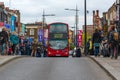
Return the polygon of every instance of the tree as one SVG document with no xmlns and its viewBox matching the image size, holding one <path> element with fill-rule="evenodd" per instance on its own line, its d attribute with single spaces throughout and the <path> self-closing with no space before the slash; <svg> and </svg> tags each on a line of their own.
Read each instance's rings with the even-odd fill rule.
<svg viewBox="0 0 120 80">
<path fill-rule="evenodd" d="M 74 43 L 70 43 L 70 50 L 73 50 L 75 46 Z"/>
</svg>

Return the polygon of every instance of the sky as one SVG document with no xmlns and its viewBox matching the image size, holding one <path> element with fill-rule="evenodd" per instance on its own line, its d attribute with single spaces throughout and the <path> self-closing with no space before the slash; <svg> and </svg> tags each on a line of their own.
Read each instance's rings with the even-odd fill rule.
<svg viewBox="0 0 120 80">
<path fill-rule="evenodd" d="M 68 10 L 64 10 L 67 8 L 72 9 L 76 9 L 76 5 L 77 6 L 79 11 L 78 12 L 79 20 L 78 18 L 78 23 L 79 29 L 82 29 L 82 25 L 84 25 L 84 0 L 0 0 L 0 2 L 4 2 L 4 4 L 6 7 L 10 7 L 10 9 L 12 9 L 19 10 L 21 14 L 21 22 L 26 24 L 27 23 L 32 23 L 37 21 L 39 21 L 37 22 L 42 21 L 43 10 L 45 11 L 45 15 L 54 14 L 56 15 L 54 16 L 45 16 L 45 22 L 49 24 L 49 23 L 56 22 L 63 22 L 68 23 L 70 27 L 74 27 L 75 25 L 75 11 Z M 87 4 L 87 11 L 88 9 L 89 13 L 87 13 L 87 23 L 88 25 L 92 24 L 93 9 L 94 10 L 99 10 L 100 17 L 102 17 L 102 13 L 108 11 L 108 10 L 116 0 L 86 0 Z"/>
</svg>

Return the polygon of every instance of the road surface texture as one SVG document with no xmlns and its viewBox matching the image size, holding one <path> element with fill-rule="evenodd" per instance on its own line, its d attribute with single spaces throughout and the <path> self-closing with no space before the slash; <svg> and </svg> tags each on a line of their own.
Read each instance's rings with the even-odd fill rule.
<svg viewBox="0 0 120 80">
<path fill-rule="evenodd" d="M 78 58 L 70 58 L 72 57 L 66 58 L 48 58 L 40 58 L 26 57 L 28 58 L 23 58 L 17 59 L 1 67 L 0 68 L 0 80 L 112 80 L 99 66 L 90 59 L 86 57 Z"/>
</svg>

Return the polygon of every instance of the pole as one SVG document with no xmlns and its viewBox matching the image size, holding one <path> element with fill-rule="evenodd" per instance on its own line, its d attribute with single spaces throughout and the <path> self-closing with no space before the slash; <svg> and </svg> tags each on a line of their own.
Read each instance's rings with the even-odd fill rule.
<svg viewBox="0 0 120 80">
<path fill-rule="evenodd" d="M 78 23 L 78 13 L 79 9 L 78 11 L 77 6 L 76 4 L 76 9 L 68 9 L 68 8 L 64 10 L 67 10 L 76 11 L 75 20 L 75 27 L 76 25 L 75 30 L 76 28 L 75 33 L 76 31 L 75 36 L 75 47 L 77 47 L 77 35 Z"/>
<path fill-rule="evenodd" d="M 78 23 L 78 10 L 76 5 L 76 48 L 77 46 L 77 35 Z"/>
<path fill-rule="evenodd" d="M 87 39 L 86 32 L 87 32 L 86 29 L 86 23 L 87 25 L 86 20 L 87 20 L 86 17 L 86 0 L 84 0 L 84 9 L 85 7 L 84 11 L 85 9 L 84 13 L 85 23 L 84 21 L 85 25 L 84 28 L 85 26 L 85 40 L 84 47 L 85 45 L 84 51 L 85 55 L 87 55 L 86 46 L 86 37 Z"/>
<path fill-rule="evenodd" d="M 43 9 L 43 16 L 42 14 L 43 18 L 42 29 L 43 33 L 42 40 L 42 44 L 44 44 L 44 29 L 45 17 L 45 13 Z"/>
<path fill-rule="evenodd" d="M 45 11 L 43 9 L 43 16 L 42 14 L 43 19 L 42 24 L 43 35 L 42 40 L 43 42 L 41 43 L 44 43 L 44 29 L 46 24 L 45 23 L 45 16 L 55 16 L 55 14 L 45 14 Z"/>
<path fill-rule="evenodd" d="M 45 17 L 45 13 L 43 9 L 43 16 L 42 14 L 43 18 L 42 29 L 44 29 Z"/>
<path fill-rule="evenodd" d="M 74 25 L 74 44 L 76 47 L 76 40 L 75 33 L 76 35 L 75 31 L 76 33 L 75 28 L 75 23 Z"/>
</svg>

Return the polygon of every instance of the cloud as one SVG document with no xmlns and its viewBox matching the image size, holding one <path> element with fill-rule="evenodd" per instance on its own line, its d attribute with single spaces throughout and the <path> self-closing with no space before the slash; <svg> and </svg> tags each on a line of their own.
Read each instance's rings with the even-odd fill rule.
<svg viewBox="0 0 120 80">
<path fill-rule="evenodd" d="M 46 17 L 46 22 L 48 22 L 48 23 L 56 21 L 65 22 L 72 26 L 73 24 L 74 26 L 75 20 L 75 11 L 66 11 L 65 8 L 75 9 L 77 4 L 79 10 L 81 11 L 78 12 L 79 18 L 79 26 L 85 25 L 84 24 L 84 0 L 4 0 L 0 0 L 0 2 L 4 2 L 5 4 L 5 6 L 9 6 L 11 7 L 9 8 L 20 10 L 21 14 L 21 22 L 26 23 L 28 23 L 38 21 L 42 21 L 42 18 L 43 10 L 45 10 L 45 14 L 54 14 L 57 16 L 51 17 Z M 100 16 L 102 16 L 102 12 L 107 11 L 112 5 L 116 0 L 86 0 L 87 2 L 87 9 L 89 12 L 89 14 L 87 14 L 87 21 L 88 19 L 87 23 L 90 24 L 92 24 L 92 14 L 93 10 L 97 10 L 97 8 L 100 12 Z M 11 1 L 11 5 L 10 6 L 10 1 Z"/>
</svg>

